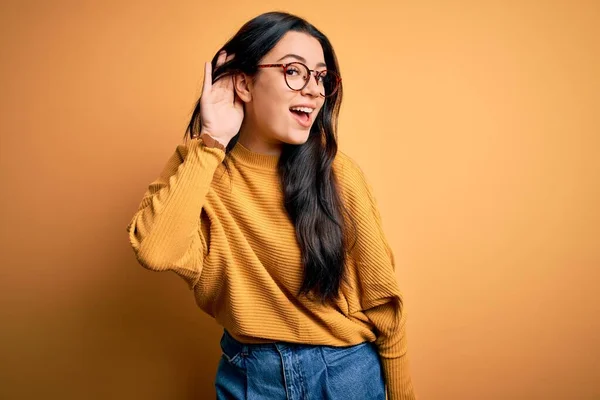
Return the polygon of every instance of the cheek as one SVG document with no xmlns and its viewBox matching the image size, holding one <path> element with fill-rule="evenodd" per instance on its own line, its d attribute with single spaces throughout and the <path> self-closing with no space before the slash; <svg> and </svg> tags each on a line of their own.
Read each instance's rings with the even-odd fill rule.
<svg viewBox="0 0 600 400">
<path fill-rule="evenodd" d="M 280 95 L 278 97 L 276 92 L 269 95 L 266 93 L 259 98 L 255 104 L 255 113 L 258 123 L 263 126 L 269 126 L 273 128 L 280 125 L 284 121 L 284 117 L 287 117 L 284 111 L 288 111 L 287 100 Z"/>
<path fill-rule="evenodd" d="M 255 113 L 259 124 L 274 130 L 287 129 L 290 122 L 289 117 L 289 107 L 293 99 L 294 93 L 283 88 L 273 85 L 261 87 L 260 93 L 255 98 Z"/>
</svg>

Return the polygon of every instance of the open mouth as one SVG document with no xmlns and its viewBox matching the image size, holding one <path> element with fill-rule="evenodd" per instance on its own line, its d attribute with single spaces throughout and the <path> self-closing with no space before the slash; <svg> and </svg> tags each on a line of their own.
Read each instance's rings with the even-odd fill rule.
<svg viewBox="0 0 600 400">
<path fill-rule="evenodd" d="M 311 120 L 311 114 L 315 110 L 307 107 L 293 107 L 289 109 L 291 110 L 290 111 L 293 116 L 302 126 L 306 127 L 310 126 Z"/>
</svg>

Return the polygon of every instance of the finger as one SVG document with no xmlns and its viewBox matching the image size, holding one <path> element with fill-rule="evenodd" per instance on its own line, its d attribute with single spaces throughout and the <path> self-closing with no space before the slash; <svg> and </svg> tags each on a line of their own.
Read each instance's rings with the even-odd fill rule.
<svg viewBox="0 0 600 400">
<path fill-rule="evenodd" d="M 227 55 L 226 51 L 224 50 L 222 50 L 219 54 L 217 59 L 216 66 L 218 67 L 222 65 L 226 61 Z"/>
<path fill-rule="evenodd" d="M 226 62 L 228 57 L 226 52 L 225 50 L 221 50 L 218 54 L 217 60 L 216 63 L 215 70 L 221 66 Z M 223 81 L 220 76 L 215 83 L 214 81 L 214 87 L 218 88 L 222 88 L 227 86 L 223 84 Z"/>
<path fill-rule="evenodd" d="M 226 89 L 232 92 L 233 88 L 233 80 L 225 79 L 227 75 L 219 77 L 215 83 L 214 82 L 214 87 L 220 89 Z M 217 66 L 221 66 L 225 63 L 230 61 L 234 58 L 234 54 L 227 55 L 226 51 L 222 50 L 219 54 L 217 62 Z"/>
<path fill-rule="evenodd" d="M 209 94 L 212 88 L 212 64 L 209 62 L 205 62 L 204 80 L 202 90 L 202 94 L 203 98 L 204 96 Z"/>
</svg>

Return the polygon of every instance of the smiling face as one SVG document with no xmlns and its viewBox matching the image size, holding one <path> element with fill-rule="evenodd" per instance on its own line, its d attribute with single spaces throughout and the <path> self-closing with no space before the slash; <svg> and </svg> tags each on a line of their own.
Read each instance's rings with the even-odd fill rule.
<svg viewBox="0 0 600 400">
<path fill-rule="evenodd" d="M 259 68 L 255 77 L 236 76 L 236 91 L 245 104 L 244 117 L 239 139 L 242 144 L 254 151 L 267 154 L 279 153 L 282 143 L 301 144 L 308 139 L 310 130 L 324 102 L 324 98 L 320 94 L 322 90 L 312 72 L 307 86 L 299 91 L 292 90 L 286 82 L 284 74 L 288 75 L 288 82 L 298 78 L 298 71 L 292 67 L 286 71 L 281 67 Z M 303 62 L 310 70 L 322 71 L 326 69 L 322 46 L 317 39 L 305 33 L 291 31 L 286 33 L 273 49 L 262 58 L 259 64 L 287 64 L 293 62 Z"/>
</svg>

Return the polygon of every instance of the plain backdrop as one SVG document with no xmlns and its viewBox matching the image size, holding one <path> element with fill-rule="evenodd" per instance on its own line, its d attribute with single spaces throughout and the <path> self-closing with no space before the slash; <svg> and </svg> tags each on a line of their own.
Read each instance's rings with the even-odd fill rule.
<svg viewBox="0 0 600 400">
<path fill-rule="evenodd" d="M 184 282 L 173 273 L 150 273 L 136 263 L 125 229 L 145 191 L 180 142 L 203 81 L 203 65 L 245 21 L 267 10 L 285 10 L 305 17 L 329 36 L 338 54 L 345 91 L 339 134 L 340 149 L 359 161 L 373 187 L 396 259 L 398 282 L 405 296 L 412 375 L 420 400 L 552 399 L 600 399 L 600 302 L 597 297 L 600 280 L 600 1 L 587 1 L 331 1 L 19 1 L 2 1 L 0 12 L 0 162 L 1 168 L 0 399 L 211 399 L 222 328 L 197 308 Z"/>
</svg>

